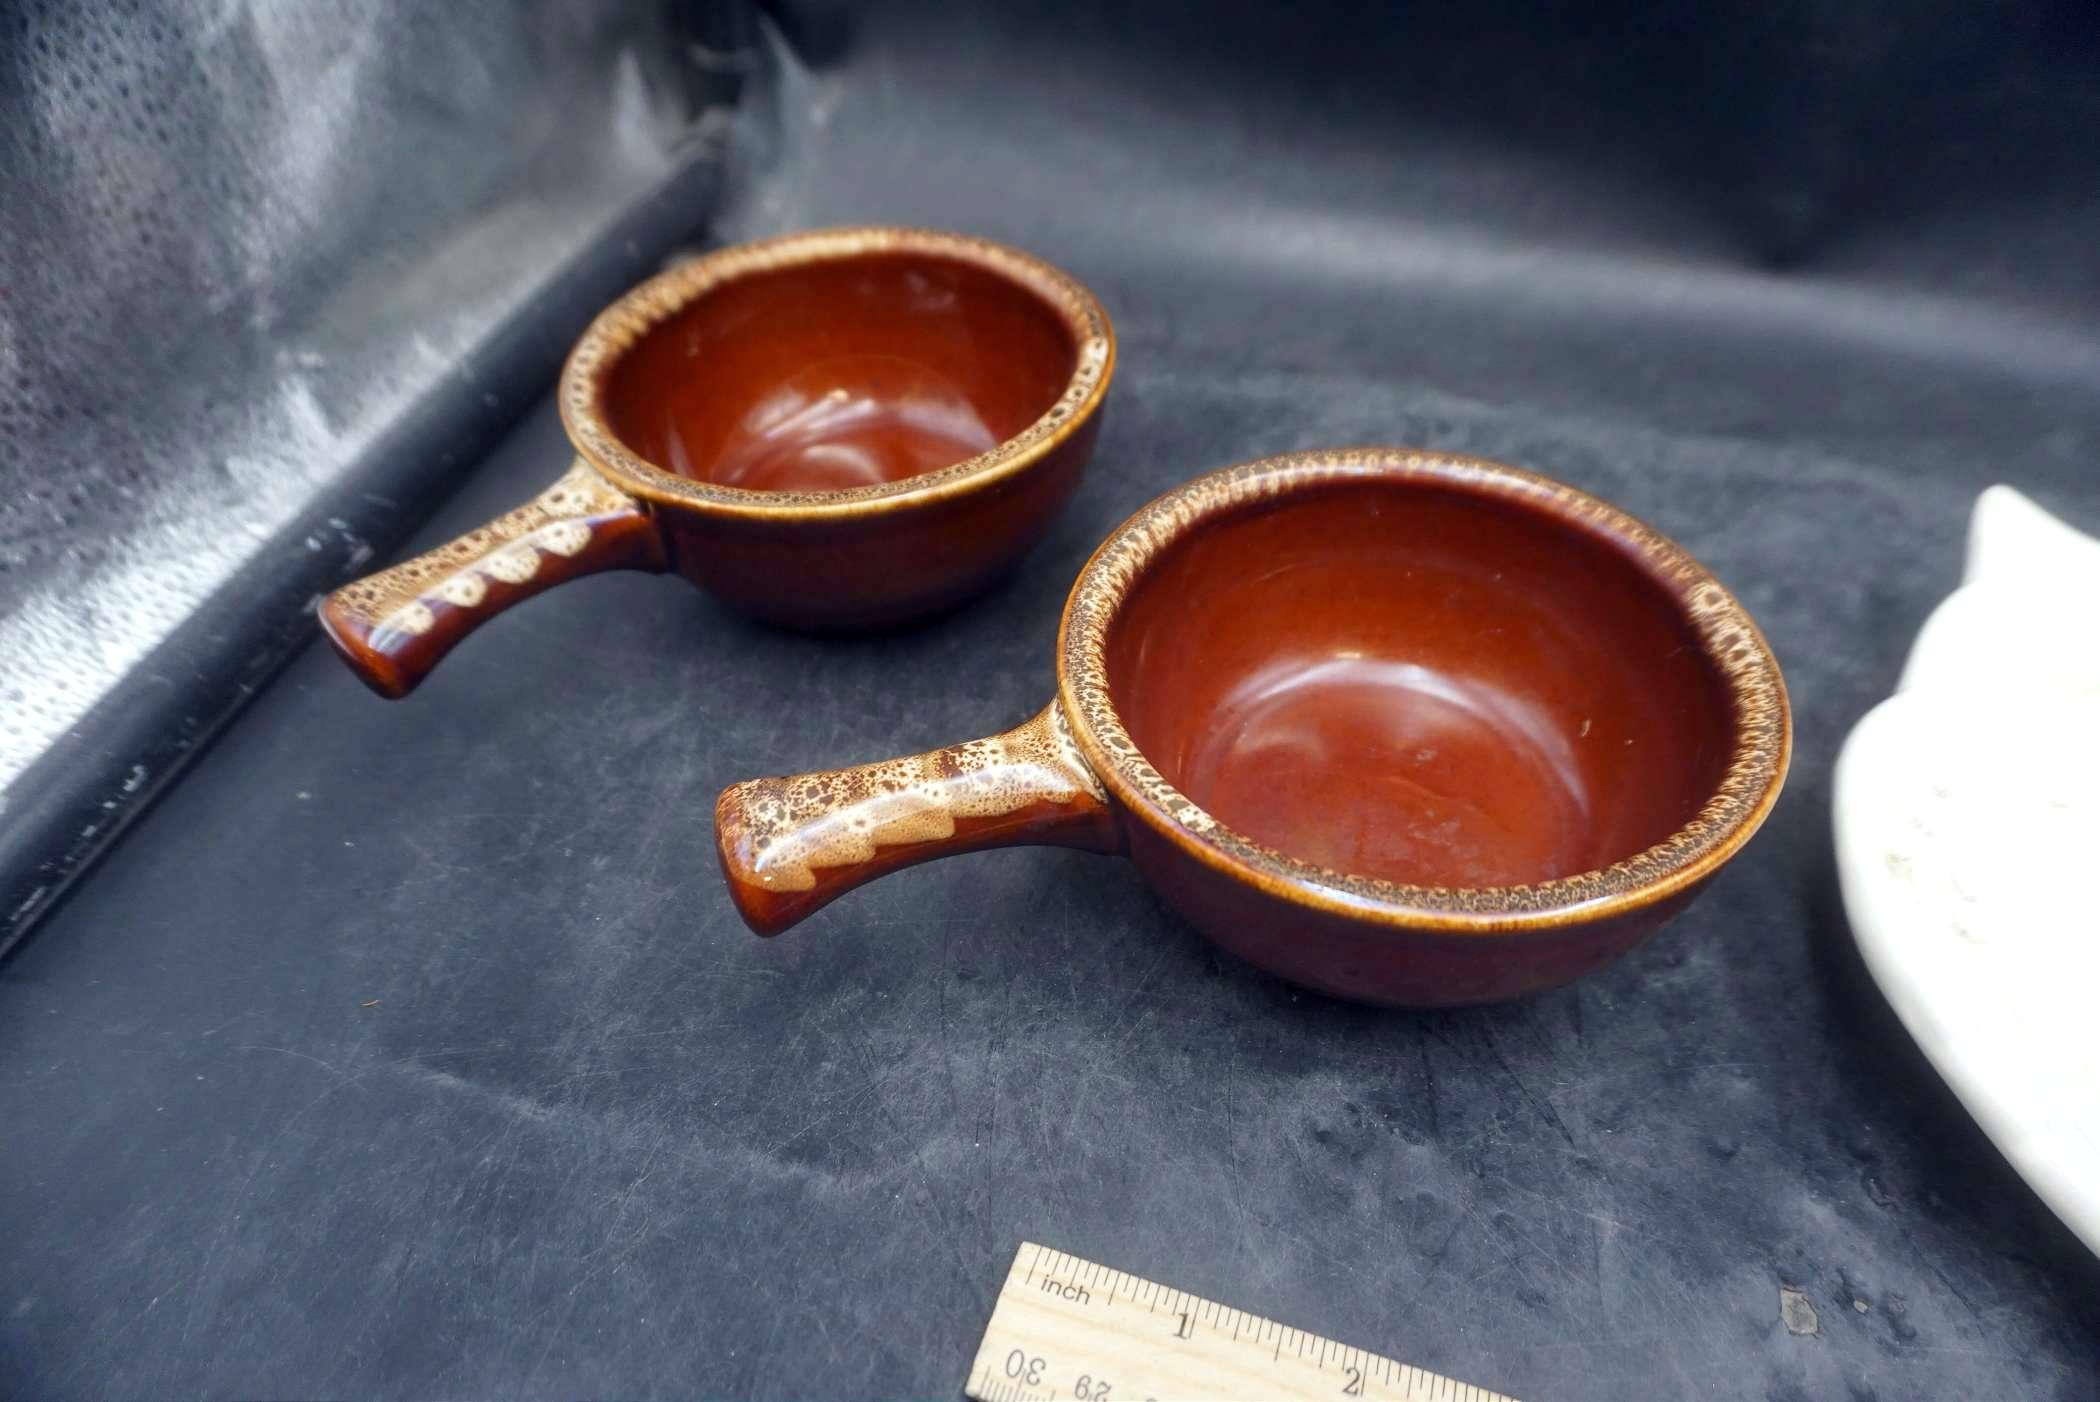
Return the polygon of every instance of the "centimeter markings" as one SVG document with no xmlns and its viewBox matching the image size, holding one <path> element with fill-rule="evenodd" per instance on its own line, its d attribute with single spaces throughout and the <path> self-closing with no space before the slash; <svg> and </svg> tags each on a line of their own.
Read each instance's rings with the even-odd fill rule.
<svg viewBox="0 0 2100 1402">
<path fill-rule="evenodd" d="M 1227 1402 L 1364 1397 L 1399 1402 L 1509 1402 L 1513 1399 L 1026 1241 L 1018 1249 L 963 1391 L 978 1402 L 1044 1402 L 1055 1398 L 1083 1402 L 1175 1402 L 1176 1398 Z"/>
</svg>

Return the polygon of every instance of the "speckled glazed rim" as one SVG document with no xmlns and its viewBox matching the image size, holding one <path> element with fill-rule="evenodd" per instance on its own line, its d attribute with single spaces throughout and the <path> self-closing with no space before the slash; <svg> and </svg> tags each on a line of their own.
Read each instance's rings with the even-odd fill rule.
<svg viewBox="0 0 2100 1402">
<path fill-rule="evenodd" d="M 991 485 L 1039 461 L 1088 422 L 1107 392 L 1115 364 L 1115 337 L 1107 314 L 1090 291 L 1061 270 L 1016 249 L 975 237 L 910 228 L 850 227 L 799 233 L 723 249 L 666 270 L 628 292 L 592 322 L 566 361 L 557 395 L 562 419 L 576 449 L 623 489 L 656 505 L 711 514 L 773 519 L 864 515 L 925 504 Z M 701 482 L 656 466 L 630 449 L 611 428 L 604 410 L 605 389 L 620 358 L 656 327 L 691 306 L 712 290 L 748 275 L 867 256 L 899 253 L 949 259 L 986 270 L 1032 293 L 1062 319 L 1077 348 L 1074 370 L 1060 397 L 1035 422 L 989 451 L 930 473 L 859 488 L 811 492 L 760 491 Z"/>
<path fill-rule="evenodd" d="M 1734 597 L 1678 545 L 1614 507 L 1547 478 L 1487 460 L 1391 448 L 1361 448 L 1275 457 L 1220 470 L 1166 494 L 1136 513 L 1102 544 L 1081 573 L 1065 608 L 1059 635 L 1059 694 L 1082 752 L 1119 802 L 1155 831 L 1217 870 L 1283 898 L 1359 921 L 1404 928 L 1479 933 L 1534 930 L 1603 918 L 1659 901 L 1715 872 L 1754 834 L 1777 799 L 1791 758 L 1791 720 L 1781 672 L 1761 633 Z M 1106 668 L 1106 640 L 1124 600 L 1164 550 L 1211 521 L 1321 485 L 1352 481 L 1424 486 L 1523 505 L 1577 533 L 1615 547 L 1679 605 L 1731 695 L 1735 712 L 1733 753 L 1717 789 L 1690 822 L 1658 844 L 1609 867 L 1536 884 L 1472 888 L 1417 886 L 1340 872 L 1291 857 L 1227 827 L 1175 788 L 1146 759 L 1123 726 L 1110 692 Z"/>
</svg>

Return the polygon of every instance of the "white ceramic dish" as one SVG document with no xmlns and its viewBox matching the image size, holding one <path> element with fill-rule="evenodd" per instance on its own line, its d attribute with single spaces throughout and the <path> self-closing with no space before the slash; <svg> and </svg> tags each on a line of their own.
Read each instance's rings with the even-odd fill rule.
<svg viewBox="0 0 2100 1402">
<path fill-rule="evenodd" d="M 1972 521 L 1964 583 L 1928 620 L 1914 645 L 1898 692 L 1859 722 L 1839 756 L 1833 786 L 1834 823 L 1843 900 L 1866 963 L 1910 1033 L 2017 1170 L 2092 1249 L 2100 1253 L 2100 1026 L 2094 1025 L 2093 992 L 2100 983 L 2100 635 L 2100 542 L 2086 537 L 2004 486 L 1981 496 Z"/>
</svg>

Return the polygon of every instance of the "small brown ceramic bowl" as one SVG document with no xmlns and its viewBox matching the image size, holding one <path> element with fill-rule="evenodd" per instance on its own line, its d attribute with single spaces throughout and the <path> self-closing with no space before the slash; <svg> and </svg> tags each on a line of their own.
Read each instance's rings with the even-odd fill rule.
<svg viewBox="0 0 2100 1402">
<path fill-rule="evenodd" d="M 746 613 L 792 627 L 845 630 L 894 624 L 947 608 L 990 582 L 1038 538 L 1076 487 L 1092 448 L 1116 359 L 1113 330 L 1098 300 L 1074 279 L 1029 255 L 978 238 L 906 229 L 854 228 L 807 233 L 726 249 L 676 267 L 635 288 L 595 319 L 566 361 L 558 402 L 577 456 L 569 472 L 533 502 L 432 552 L 341 588 L 322 604 L 321 623 L 339 654 L 378 693 L 405 696 L 451 647 L 491 615 L 559 583 L 605 569 L 673 570 Z"/>
<path fill-rule="evenodd" d="M 1676 913 L 1752 836 L 1778 797 L 1790 755 L 1790 716 L 1780 671 L 1739 602 L 1681 548 L 1606 503 L 1527 472 L 1481 460 L 1402 450 L 1364 449 L 1273 458 L 1210 474 L 1158 499 L 1117 529 L 1083 569 L 1063 612 L 1055 699 L 1035 720 L 1002 735 L 906 759 L 733 786 L 717 800 L 717 845 L 733 899 L 755 931 L 775 934 L 860 882 L 922 860 L 988 847 L 1040 842 L 1128 856 L 1163 896 L 1216 943 L 1283 977 L 1346 999 L 1423 1007 L 1505 999 L 1566 982 L 1622 954 Z"/>
</svg>

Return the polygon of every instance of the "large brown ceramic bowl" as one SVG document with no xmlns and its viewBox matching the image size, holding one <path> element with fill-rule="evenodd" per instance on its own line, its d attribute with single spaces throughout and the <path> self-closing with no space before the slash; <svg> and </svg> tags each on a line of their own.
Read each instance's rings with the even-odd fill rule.
<svg viewBox="0 0 2100 1402">
<path fill-rule="evenodd" d="M 1350 999 L 1418 1007 L 1505 999 L 1566 982 L 1622 954 L 1679 911 L 1752 836 L 1779 795 L 1791 749 L 1788 705 L 1777 662 L 1739 602 L 1681 548 L 1605 503 L 1527 472 L 1480 460 L 1389 448 L 1270 458 L 1203 477 L 1151 503 L 1112 534 L 1081 573 L 1062 618 L 1056 700 L 1032 721 L 1003 735 L 901 760 L 733 786 L 717 801 L 717 842 L 733 900 L 754 930 L 774 934 L 858 883 L 919 860 L 1029 841 L 1127 855 L 1165 898 L 1218 944 L 1290 980 Z"/>
<path fill-rule="evenodd" d="M 560 381 L 559 406 L 577 456 L 568 473 L 533 502 L 439 549 L 337 590 L 320 610 L 327 636 L 354 671 L 383 696 L 405 696 L 452 646 L 493 614 L 563 581 L 609 569 L 673 570 L 749 614 L 794 627 L 844 629 L 889 625 L 949 607 L 991 581 L 1037 539 L 1075 488 L 1091 451 L 1116 358 L 1113 330 L 1098 300 L 1074 279 L 1027 254 L 979 239 L 917 230 L 850 227 L 725 249 L 674 268 L 635 288 L 597 318 L 572 352 Z"/>
</svg>

